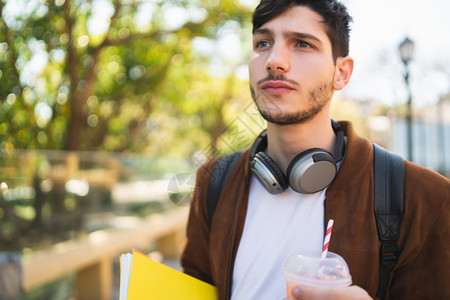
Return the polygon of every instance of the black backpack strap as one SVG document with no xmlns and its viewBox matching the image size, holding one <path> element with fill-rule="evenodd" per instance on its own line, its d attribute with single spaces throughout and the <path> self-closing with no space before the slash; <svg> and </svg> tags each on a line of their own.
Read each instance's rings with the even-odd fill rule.
<svg viewBox="0 0 450 300">
<path fill-rule="evenodd" d="M 380 278 L 378 290 L 376 295 L 384 299 L 389 282 L 392 270 L 397 261 L 399 251 L 396 242 L 399 236 L 400 224 L 404 206 L 404 165 L 402 157 L 383 148 L 373 143 L 374 151 L 374 204 L 376 221 L 379 238 L 381 242 L 380 257 Z"/>
<path fill-rule="evenodd" d="M 209 220 L 209 225 L 211 225 L 211 221 L 213 216 L 222 191 L 224 187 L 227 180 L 235 166 L 242 153 L 243 152 L 235 152 L 225 156 L 220 159 L 214 168 L 210 177 L 208 185 L 206 203 L 207 201 L 207 208 Z"/>
</svg>

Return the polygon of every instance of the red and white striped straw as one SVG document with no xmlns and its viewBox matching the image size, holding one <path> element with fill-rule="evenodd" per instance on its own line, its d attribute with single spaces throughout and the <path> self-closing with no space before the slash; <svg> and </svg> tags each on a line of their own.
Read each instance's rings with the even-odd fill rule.
<svg viewBox="0 0 450 300">
<path fill-rule="evenodd" d="M 331 236 L 334 220 L 332 219 L 331 218 L 328 222 L 326 233 L 324 240 L 322 252 L 321 257 L 320 267 L 323 267 L 324 262 L 327 255 L 328 250 Z"/>
</svg>

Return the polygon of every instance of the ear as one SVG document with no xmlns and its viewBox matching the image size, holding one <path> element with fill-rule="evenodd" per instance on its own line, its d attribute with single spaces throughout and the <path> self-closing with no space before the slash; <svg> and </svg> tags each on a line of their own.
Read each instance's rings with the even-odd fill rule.
<svg viewBox="0 0 450 300">
<path fill-rule="evenodd" d="M 344 88 L 348 83 L 352 74 L 353 70 L 353 60 L 351 57 L 347 56 L 345 57 L 338 57 L 336 61 L 336 67 L 334 85 L 334 90 L 340 90 Z"/>
</svg>

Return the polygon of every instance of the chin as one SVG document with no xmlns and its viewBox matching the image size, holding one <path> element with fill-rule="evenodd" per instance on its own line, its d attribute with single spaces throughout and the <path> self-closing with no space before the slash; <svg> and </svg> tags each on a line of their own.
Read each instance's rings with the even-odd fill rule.
<svg viewBox="0 0 450 300">
<path fill-rule="evenodd" d="M 270 105 L 265 106 L 257 105 L 257 107 L 262 117 L 268 122 L 279 125 L 291 125 L 300 124 L 308 121 L 312 119 L 319 114 L 323 110 L 323 106 L 312 107 L 307 110 L 297 110 L 290 107 L 284 107 L 280 106 Z"/>
</svg>

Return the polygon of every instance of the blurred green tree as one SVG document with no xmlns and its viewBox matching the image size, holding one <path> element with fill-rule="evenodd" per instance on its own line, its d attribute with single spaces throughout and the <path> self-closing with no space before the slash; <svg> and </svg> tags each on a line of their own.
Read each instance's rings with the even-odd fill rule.
<svg viewBox="0 0 450 300">
<path fill-rule="evenodd" d="M 16 148 L 39 149 L 86 150 L 149 152 L 156 154 L 181 152 L 184 156 L 205 143 L 214 142 L 225 127 L 224 104 L 240 97 L 242 82 L 237 79 L 234 72 L 243 61 L 234 59 L 232 65 L 216 53 L 200 54 L 191 49 L 193 40 L 200 38 L 210 43 L 230 31 L 244 43 L 246 39 L 241 30 L 248 26 L 250 10 L 236 1 L 200 0 L 196 1 L 178 0 L 165 1 L 117 0 L 0 0 L 0 148 L 7 152 Z M 229 69 L 211 72 L 211 65 L 219 60 Z M 182 147 L 173 144 L 177 140 Z"/>
</svg>

